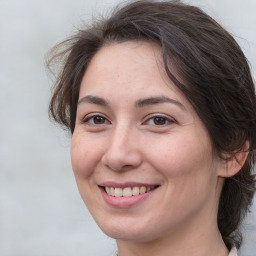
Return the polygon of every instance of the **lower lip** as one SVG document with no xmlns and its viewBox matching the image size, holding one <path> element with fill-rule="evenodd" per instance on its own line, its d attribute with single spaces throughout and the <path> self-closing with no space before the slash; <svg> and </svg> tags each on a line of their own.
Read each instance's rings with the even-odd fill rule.
<svg viewBox="0 0 256 256">
<path fill-rule="evenodd" d="M 156 189 L 154 189 L 146 193 L 135 196 L 127 197 L 115 197 L 110 195 L 106 193 L 104 189 L 101 189 L 101 192 L 103 197 L 107 204 L 108 204 L 113 207 L 118 208 L 129 208 L 138 204 L 142 202 L 147 198 L 154 193 Z"/>
</svg>

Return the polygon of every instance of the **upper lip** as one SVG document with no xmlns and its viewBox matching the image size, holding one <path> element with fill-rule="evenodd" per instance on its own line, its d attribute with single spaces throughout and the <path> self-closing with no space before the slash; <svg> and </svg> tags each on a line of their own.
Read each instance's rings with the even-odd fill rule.
<svg viewBox="0 0 256 256">
<path fill-rule="evenodd" d="M 99 186 L 104 187 L 122 188 L 130 187 L 134 187 L 149 186 L 158 186 L 159 184 L 148 183 L 138 182 L 127 182 L 119 183 L 111 181 L 105 181 L 107 182 L 100 183 Z"/>
</svg>

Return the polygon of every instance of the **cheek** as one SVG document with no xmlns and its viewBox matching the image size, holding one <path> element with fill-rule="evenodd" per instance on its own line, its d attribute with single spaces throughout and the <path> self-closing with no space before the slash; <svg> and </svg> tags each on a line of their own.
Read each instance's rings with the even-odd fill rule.
<svg viewBox="0 0 256 256">
<path fill-rule="evenodd" d="M 179 135 L 173 136 L 167 139 L 157 143 L 155 149 L 149 153 L 150 155 L 147 159 L 151 159 L 151 163 L 157 170 L 163 174 L 168 181 L 169 184 L 172 184 L 172 189 L 175 187 L 174 191 L 179 191 L 180 193 L 184 190 L 189 187 L 196 190 L 215 182 L 213 182 L 215 175 L 213 168 L 212 151 L 211 144 L 206 135 L 203 141 L 194 133 L 188 134 L 184 133 Z"/>
<path fill-rule="evenodd" d="M 178 140 L 172 140 L 172 144 L 168 146 L 168 150 L 163 147 L 156 150 L 160 156 L 154 158 L 154 166 L 164 177 L 166 186 L 164 187 L 165 191 L 162 201 L 162 208 L 166 210 L 162 212 L 167 215 L 163 217 L 169 218 L 169 213 L 171 208 L 174 217 L 175 215 L 178 219 L 182 218 L 197 211 L 202 207 L 207 204 L 208 200 L 212 201 L 215 197 L 215 190 L 217 179 L 212 163 L 211 146 L 204 147 L 193 138 L 186 137 L 186 142 L 182 142 Z"/>
<path fill-rule="evenodd" d="M 167 170 L 171 170 L 173 171 L 169 174 L 173 173 L 175 175 L 183 174 L 190 171 L 195 167 L 201 166 L 202 164 L 210 162 L 211 157 L 209 148 L 202 148 L 202 146 L 197 143 L 194 138 L 189 138 L 184 136 L 182 139 L 177 137 L 169 140 L 166 140 L 161 143 L 156 143 L 154 149 L 150 153 L 152 157 L 148 157 L 153 160 L 155 164 L 162 167 Z"/>
<path fill-rule="evenodd" d="M 90 143 L 89 139 L 82 136 L 77 136 L 75 133 L 72 138 L 71 151 L 71 156 L 72 166 L 77 185 L 78 189 L 83 200 L 85 204 L 89 210 L 95 208 L 97 204 L 97 200 L 92 197 L 96 192 L 97 186 L 95 186 L 95 171 L 97 168 L 97 166 L 100 162 L 101 157 L 100 153 L 102 147 L 93 142 Z"/>
<path fill-rule="evenodd" d="M 75 133 L 72 138 L 71 151 L 71 158 L 72 166 L 74 173 L 76 177 L 77 178 L 81 177 L 82 178 L 87 178 L 91 176 L 92 175 L 96 165 L 97 165 L 100 160 L 101 155 L 100 154 L 101 151 L 99 145 L 90 143 L 90 139 L 89 141 L 88 139 L 78 136 L 77 137 Z"/>
</svg>

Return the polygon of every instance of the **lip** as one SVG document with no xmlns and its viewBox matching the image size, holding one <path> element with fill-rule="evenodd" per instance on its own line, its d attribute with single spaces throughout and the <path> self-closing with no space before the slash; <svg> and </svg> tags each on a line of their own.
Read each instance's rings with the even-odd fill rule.
<svg viewBox="0 0 256 256">
<path fill-rule="evenodd" d="M 144 183 L 130 182 L 121 183 L 109 182 L 103 182 L 99 187 L 103 198 L 106 203 L 110 206 L 114 208 L 125 209 L 130 208 L 141 203 L 153 194 L 157 189 L 159 185 L 149 185 Z M 108 194 L 106 192 L 104 188 L 105 187 L 123 188 L 128 187 L 134 187 L 137 186 L 157 186 L 156 188 L 146 193 L 137 195 L 136 196 L 126 197 L 115 197 Z"/>
<path fill-rule="evenodd" d="M 98 185 L 102 187 L 110 187 L 119 188 L 132 187 L 136 187 L 147 186 L 145 187 L 152 186 L 159 186 L 159 184 L 150 184 L 144 183 L 132 182 L 116 183 L 118 182 L 107 181 L 109 182 L 105 182 Z"/>
</svg>

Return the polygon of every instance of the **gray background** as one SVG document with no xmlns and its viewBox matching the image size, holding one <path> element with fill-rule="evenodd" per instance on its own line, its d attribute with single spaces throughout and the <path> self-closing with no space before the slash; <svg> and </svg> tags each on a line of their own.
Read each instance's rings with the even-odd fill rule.
<svg viewBox="0 0 256 256">
<path fill-rule="evenodd" d="M 90 216 L 78 193 L 71 169 L 69 148 L 70 144 L 70 137 L 58 127 L 49 122 L 47 114 L 47 105 L 49 101 L 51 80 L 47 77 L 44 65 L 45 53 L 55 44 L 68 36 L 83 22 L 90 20 L 91 14 L 104 13 L 119 0 L 99 0 L 95 1 L 79 0 L 0 0 L 0 256 L 7 256 L 103 256 L 111 255 L 115 248 L 115 244 L 113 240 L 103 235 Z M 188 1 L 201 7 L 227 28 L 235 37 L 243 49 L 251 64 L 255 79 L 256 61 L 256 0 L 196 0 Z M 251 212 L 243 226 L 246 233 L 244 245 L 241 250 L 241 256 L 256 256 L 256 205 Z"/>
</svg>

